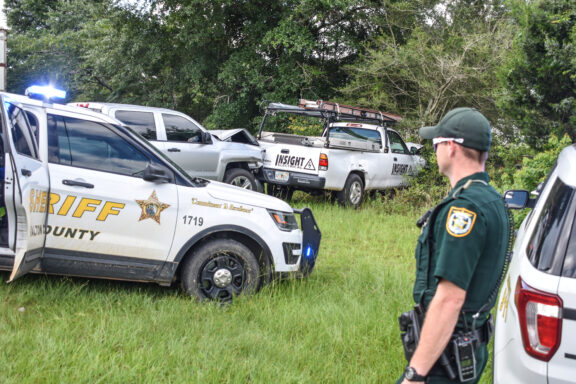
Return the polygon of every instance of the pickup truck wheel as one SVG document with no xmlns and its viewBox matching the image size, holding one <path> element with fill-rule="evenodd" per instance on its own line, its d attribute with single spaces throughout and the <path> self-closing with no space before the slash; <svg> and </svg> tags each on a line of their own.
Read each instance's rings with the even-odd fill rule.
<svg viewBox="0 0 576 384">
<path fill-rule="evenodd" d="M 242 188 L 255 191 L 258 191 L 258 185 L 256 180 L 254 176 L 251 172 L 246 170 L 242 168 L 232 168 L 226 172 L 223 181 L 226 183 Z"/>
<path fill-rule="evenodd" d="M 364 190 L 364 186 L 361 178 L 356 174 L 351 174 L 346 181 L 344 189 L 337 193 L 337 200 L 340 205 L 352 207 L 356 209 L 362 204 Z"/>
<path fill-rule="evenodd" d="M 270 195 L 286 201 L 290 201 L 292 199 L 294 191 L 292 188 L 288 187 L 280 186 L 273 184 L 268 184 L 267 192 Z"/>
<path fill-rule="evenodd" d="M 195 250 L 186 260 L 181 273 L 182 287 L 186 293 L 200 300 L 231 301 L 236 295 L 256 292 L 260 283 L 260 270 L 258 262 L 252 251 L 242 243 L 229 239 L 217 239 L 205 243 Z"/>
</svg>

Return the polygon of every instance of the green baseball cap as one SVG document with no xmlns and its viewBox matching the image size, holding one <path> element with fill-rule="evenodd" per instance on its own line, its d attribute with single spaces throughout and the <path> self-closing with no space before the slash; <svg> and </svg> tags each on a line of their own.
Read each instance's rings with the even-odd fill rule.
<svg viewBox="0 0 576 384">
<path fill-rule="evenodd" d="M 462 107 L 464 108 L 456 108 L 448 112 L 440 121 L 436 126 L 429 126 L 420 128 L 419 135 L 425 139 L 432 139 L 437 137 L 454 138 L 463 138 L 461 145 L 482 151 L 488 151 L 491 143 L 491 130 L 489 121 L 480 112 L 473 108 Z"/>
</svg>

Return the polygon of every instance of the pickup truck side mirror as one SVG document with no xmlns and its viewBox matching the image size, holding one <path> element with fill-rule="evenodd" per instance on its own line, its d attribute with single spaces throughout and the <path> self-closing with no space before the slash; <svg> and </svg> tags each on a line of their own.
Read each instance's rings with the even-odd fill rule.
<svg viewBox="0 0 576 384">
<path fill-rule="evenodd" d="M 204 131 L 202 131 L 201 136 L 201 143 L 206 144 L 211 144 L 213 143 L 212 139 L 212 135 L 208 132 Z"/>
<path fill-rule="evenodd" d="M 146 181 L 158 183 L 168 183 L 172 181 L 172 177 L 170 171 L 161 166 L 150 163 L 148 163 L 144 171 L 143 178 Z"/>
</svg>

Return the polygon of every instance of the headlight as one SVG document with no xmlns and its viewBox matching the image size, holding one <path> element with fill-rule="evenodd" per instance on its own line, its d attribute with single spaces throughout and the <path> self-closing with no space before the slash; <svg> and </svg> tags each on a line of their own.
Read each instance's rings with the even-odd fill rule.
<svg viewBox="0 0 576 384">
<path fill-rule="evenodd" d="M 281 231 L 291 231 L 299 228 L 295 217 L 293 213 L 284 212 L 272 210 L 268 210 L 273 220 Z"/>
</svg>

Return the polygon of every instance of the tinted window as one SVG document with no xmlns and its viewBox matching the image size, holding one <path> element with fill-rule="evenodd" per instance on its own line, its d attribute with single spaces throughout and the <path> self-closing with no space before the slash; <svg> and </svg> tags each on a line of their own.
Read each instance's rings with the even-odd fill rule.
<svg viewBox="0 0 576 384">
<path fill-rule="evenodd" d="M 36 140 L 32 131 L 25 113 L 19 108 L 9 103 L 7 111 L 9 118 L 12 137 L 17 153 L 27 156 L 37 158 L 37 153 Z"/>
<path fill-rule="evenodd" d="M 178 115 L 166 114 L 162 114 L 163 119 L 166 131 L 167 139 L 168 141 L 191 142 L 200 142 L 202 130 L 195 124 L 191 121 Z"/>
<path fill-rule="evenodd" d="M 116 133 L 111 127 L 106 124 L 67 117 L 48 115 L 48 122 L 49 162 L 54 163 L 132 176 L 141 176 L 149 160 L 147 156 L 136 147 Z"/>
<path fill-rule="evenodd" d="M 397 133 L 392 131 L 388 131 L 388 137 L 390 144 L 390 148 L 392 153 L 403 154 L 409 154 L 409 152 L 405 144 L 401 138 Z"/>
<path fill-rule="evenodd" d="M 144 137 L 149 140 L 157 140 L 156 131 L 156 127 L 154 119 L 154 114 L 151 112 L 129 111 L 120 110 L 115 113 L 115 117 Z"/>
<path fill-rule="evenodd" d="M 352 127 L 334 127 L 330 129 L 329 136 L 333 138 L 349 140 L 368 141 L 377 143 L 381 145 L 381 137 L 378 131 Z"/>
<path fill-rule="evenodd" d="M 531 263 L 538 269 L 542 271 L 550 271 L 556 265 L 560 265 L 563 263 L 566 250 L 566 245 L 573 226 L 573 209 L 570 209 L 574 202 L 574 198 L 575 190 L 564 184 L 560 179 L 556 179 L 544 206 L 542 211 L 535 224 L 535 228 L 527 248 L 526 252 Z"/>
</svg>

